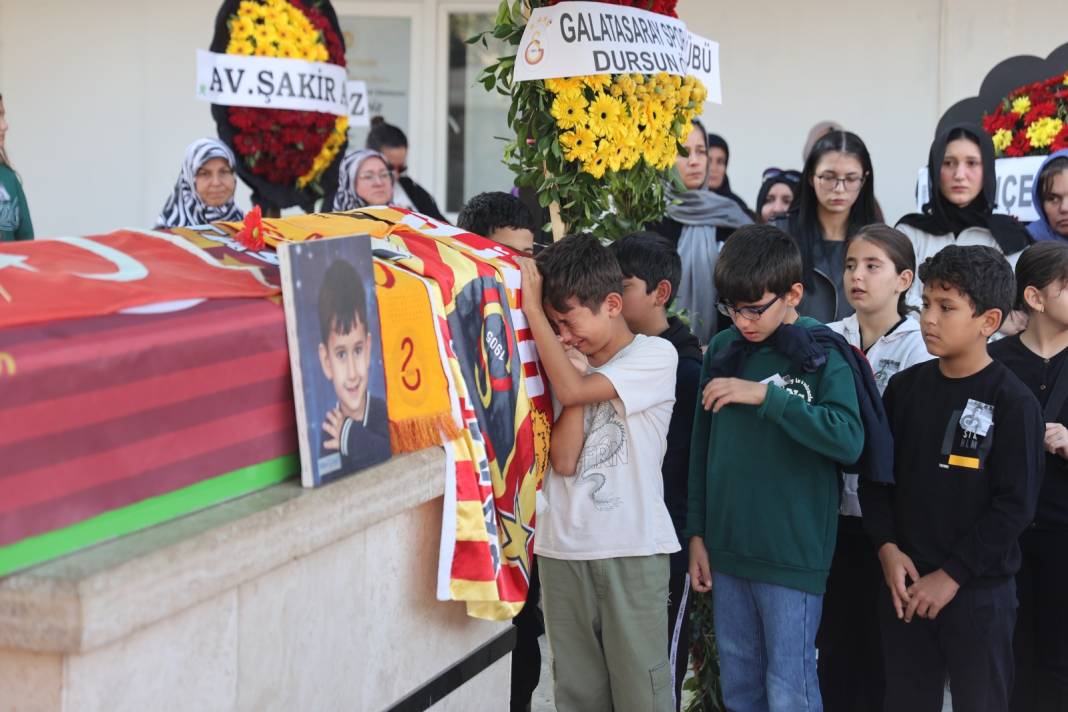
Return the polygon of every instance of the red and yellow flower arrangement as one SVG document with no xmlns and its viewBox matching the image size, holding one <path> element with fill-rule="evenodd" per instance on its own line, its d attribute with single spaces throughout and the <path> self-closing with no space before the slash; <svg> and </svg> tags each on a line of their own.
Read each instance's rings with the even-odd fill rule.
<svg viewBox="0 0 1068 712">
<path fill-rule="evenodd" d="M 983 128 L 992 137 L 997 157 L 1016 157 L 1044 155 L 1068 148 L 1068 71 L 1045 80 L 1026 85 L 1015 90 L 1003 99 L 993 112 L 985 115 L 982 122 Z"/>
<path fill-rule="evenodd" d="M 212 110 L 222 139 L 232 147 L 239 159 L 238 173 L 254 190 L 254 200 L 275 208 L 298 205 L 309 211 L 324 192 L 323 185 L 335 178 L 337 161 L 346 143 L 349 117 L 312 111 L 214 105 Z M 211 51 L 234 55 L 302 60 L 346 66 L 345 49 L 336 15 L 328 0 L 225 0 L 217 19 Z"/>
</svg>

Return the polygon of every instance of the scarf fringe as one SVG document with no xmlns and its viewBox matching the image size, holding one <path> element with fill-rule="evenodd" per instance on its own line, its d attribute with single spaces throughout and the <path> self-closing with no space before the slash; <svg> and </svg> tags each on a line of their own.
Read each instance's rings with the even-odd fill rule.
<svg viewBox="0 0 1068 712">
<path fill-rule="evenodd" d="M 431 447 L 440 447 L 446 442 L 456 439 L 462 434 L 449 412 L 444 412 L 399 420 L 389 420 L 389 427 L 393 454 L 399 454 L 412 452 Z"/>
</svg>

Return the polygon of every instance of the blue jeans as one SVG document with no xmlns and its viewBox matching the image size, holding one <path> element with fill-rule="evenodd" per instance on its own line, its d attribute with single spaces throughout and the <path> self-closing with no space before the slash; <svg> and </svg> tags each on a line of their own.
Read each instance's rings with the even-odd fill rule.
<svg viewBox="0 0 1068 712">
<path fill-rule="evenodd" d="M 815 638 L 821 617 L 823 596 L 775 585 L 734 577 L 718 571 L 713 574 L 714 629 L 719 653 L 721 686 L 726 707 L 733 712 L 823 712 L 817 673 Z"/>
</svg>

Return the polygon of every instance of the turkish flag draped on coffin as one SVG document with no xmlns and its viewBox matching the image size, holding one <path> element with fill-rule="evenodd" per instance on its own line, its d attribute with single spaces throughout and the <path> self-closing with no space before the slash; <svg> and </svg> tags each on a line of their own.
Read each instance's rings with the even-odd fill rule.
<svg viewBox="0 0 1068 712">
<path fill-rule="evenodd" d="M 211 256 L 179 237 L 165 234 L 122 230 L 102 235 L 83 237 L 61 237 L 0 245 L 0 328 L 61 319 L 103 315 L 149 304 L 189 299 L 270 296 L 280 291 L 265 282 L 257 269 L 252 267 L 222 266 Z"/>
</svg>

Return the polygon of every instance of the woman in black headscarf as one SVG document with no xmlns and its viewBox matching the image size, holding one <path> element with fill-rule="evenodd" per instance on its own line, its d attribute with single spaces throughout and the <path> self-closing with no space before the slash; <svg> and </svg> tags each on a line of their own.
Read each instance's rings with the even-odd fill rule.
<svg viewBox="0 0 1068 712">
<path fill-rule="evenodd" d="M 935 138 L 929 153 L 928 174 L 931 197 L 921 212 L 904 216 L 896 226 L 912 241 L 918 266 L 949 244 L 987 246 L 999 249 L 1014 267 L 1020 253 L 1032 242 L 1026 228 L 1010 216 L 993 214 L 996 203 L 996 180 L 992 139 L 979 127 L 969 124 L 960 124 L 950 128 Z M 918 277 L 909 292 L 909 303 L 917 307 L 921 304 L 923 286 Z"/>
<path fill-rule="evenodd" d="M 758 193 L 755 205 L 758 217 L 757 222 L 762 224 L 767 223 L 782 215 L 786 214 L 797 198 L 801 176 L 800 172 L 796 170 L 784 170 L 776 168 L 768 168 L 763 172 L 761 188 Z"/>
<path fill-rule="evenodd" d="M 708 189 L 717 194 L 733 200 L 753 221 L 757 221 L 757 216 L 746 204 L 743 199 L 731 190 L 729 178 L 726 173 L 730 154 L 728 143 L 720 135 L 707 133 L 708 144 L 707 148 L 709 167 Z"/>
</svg>

